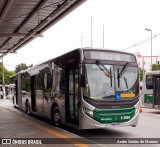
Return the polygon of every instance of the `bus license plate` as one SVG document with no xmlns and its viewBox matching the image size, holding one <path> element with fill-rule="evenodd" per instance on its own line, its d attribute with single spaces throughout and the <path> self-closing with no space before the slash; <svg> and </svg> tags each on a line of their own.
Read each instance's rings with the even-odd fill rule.
<svg viewBox="0 0 160 147">
<path fill-rule="evenodd" d="M 122 125 L 120 124 L 111 124 L 112 127 L 120 127 Z"/>
</svg>

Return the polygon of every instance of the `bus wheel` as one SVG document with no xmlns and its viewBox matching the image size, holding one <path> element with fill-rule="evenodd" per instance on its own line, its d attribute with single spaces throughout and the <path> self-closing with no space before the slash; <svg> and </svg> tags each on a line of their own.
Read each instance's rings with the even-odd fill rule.
<svg viewBox="0 0 160 147">
<path fill-rule="evenodd" d="M 61 119 L 60 114 L 58 107 L 55 107 L 52 112 L 52 120 L 54 125 L 56 126 L 60 126 L 61 122 L 61 121 L 60 117 Z"/>
<path fill-rule="evenodd" d="M 13 105 L 14 103 L 14 96 L 13 98 Z"/>
<path fill-rule="evenodd" d="M 28 100 L 26 103 L 26 114 L 29 115 L 30 115 L 30 108 Z"/>
</svg>

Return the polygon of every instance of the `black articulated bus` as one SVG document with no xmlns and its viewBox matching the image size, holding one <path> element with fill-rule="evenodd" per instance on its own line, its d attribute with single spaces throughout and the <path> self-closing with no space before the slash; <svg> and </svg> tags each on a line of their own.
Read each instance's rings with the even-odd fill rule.
<svg viewBox="0 0 160 147">
<path fill-rule="evenodd" d="M 47 61 L 26 70 L 19 72 L 14 76 L 15 80 L 16 97 L 15 95 L 14 105 L 25 111 L 28 114 L 32 113 L 41 116 L 51 119 L 56 126 L 63 124 L 79 129 L 91 129 L 121 126 L 136 126 L 138 123 L 140 103 L 139 102 L 139 75 L 138 64 L 135 55 L 130 53 L 114 50 L 100 49 L 84 48 L 82 49 L 76 49 L 58 57 Z"/>
</svg>

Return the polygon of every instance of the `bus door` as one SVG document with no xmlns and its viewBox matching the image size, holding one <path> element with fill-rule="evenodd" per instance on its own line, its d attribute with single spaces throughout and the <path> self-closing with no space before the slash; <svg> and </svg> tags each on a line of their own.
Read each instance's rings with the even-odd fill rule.
<svg viewBox="0 0 160 147">
<path fill-rule="evenodd" d="M 154 107 L 158 107 L 159 109 L 160 105 L 160 76 L 156 77 L 158 76 L 154 77 L 154 87 L 153 91 L 154 99 L 153 103 Z"/>
<path fill-rule="evenodd" d="M 31 76 L 31 105 L 32 111 L 34 111 L 35 113 L 36 109 L 36 105 L 35 92 L 35 85 L 36 79 L 35 81 L 35 76 Z"/>
<path fill-rule="evenodd" d="M 16 100 L 15 98 L 16 102 L 14 101 L 13 103 L 17 105 L 18 105 L 18 82 L 19 81 L 15 80 L 15 93 L 16 95 L 15 96 Z"/>
<path fill-rule="evenodd" d="M 67 123 L 72 124 L 70 125 L 78 126 L 78 87 L 79 89 L 78 82 L 78 68 L 76 69 L 72 69 L 68 70 L 67 75 L 67 88 L 68 86 L 67 90 L 68 88 L 67 94 L 66 109 L 66 119 Z"/>
</svg>

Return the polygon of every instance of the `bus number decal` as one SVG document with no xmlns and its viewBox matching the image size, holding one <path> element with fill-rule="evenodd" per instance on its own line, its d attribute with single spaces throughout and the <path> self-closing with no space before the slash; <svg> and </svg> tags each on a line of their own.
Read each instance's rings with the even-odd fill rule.
<svg viewBox="0 0 160 147">
<path fill-rule="evenodd" d="M 121 120 L 129 120 L 130 118 L 130 116 L 121 116 Z"/>
</svg>

